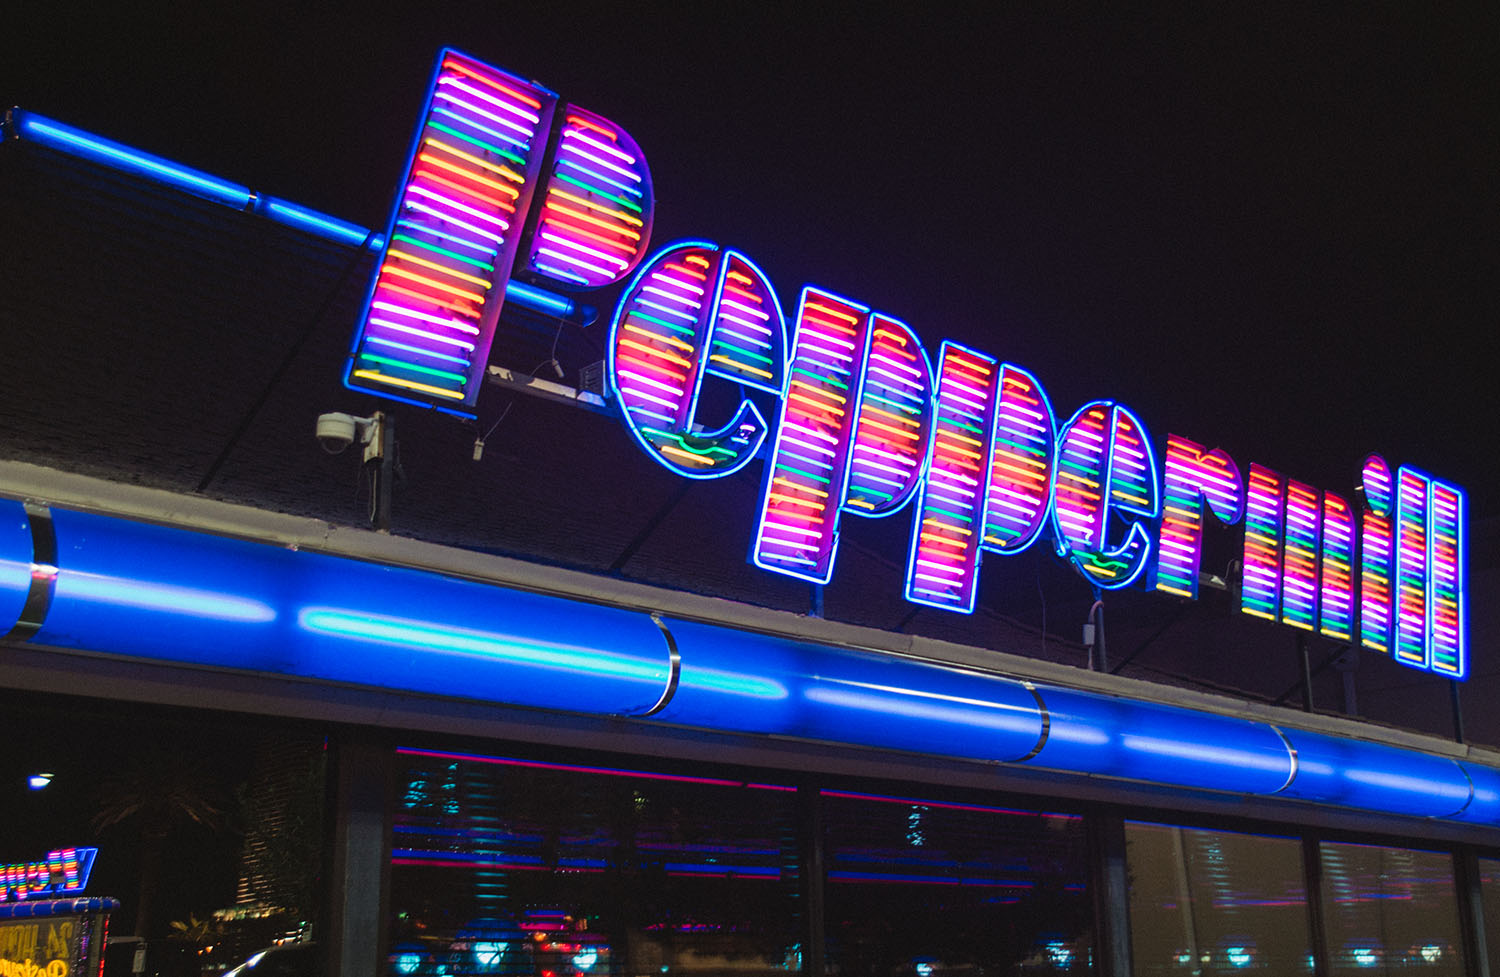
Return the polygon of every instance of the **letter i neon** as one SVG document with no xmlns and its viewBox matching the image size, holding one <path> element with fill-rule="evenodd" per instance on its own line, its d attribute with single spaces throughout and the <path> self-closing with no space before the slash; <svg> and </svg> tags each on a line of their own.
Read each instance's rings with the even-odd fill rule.
<svg viewBox="0 0 1500 977">
<path fill-rule="evenodd" d="M 1360 594 L 1360 642 L 1363 647 L 1389 655 L 1391 648 L 1391 617 L 1392 595 L 1391 581 L 1394 535 L 1392 521 L 1392 476 L 1388 464 L 1379 455 L 1370 455 L 1363 464 L 1361 481 L 1366 507 L 1362 513 L 1360 556 L 1361 573 Z"/>
<path fill-rule="evenodd" d="M 1396 591 L 1394 655 L 1397 660 L 1412 667 L 1427 668 L 1431 663 L 1428 637 L 1430 626 L 1430 610 L 1427 587 L 1429 564 L 1429 481 L 1424 475 L 1403 467 L 1398 470 L 1396 486 L 1396 518 L 1395 573 Z"/>
<path fill-rule="evenodd" d="M 1431 483 L 1430 532 L 1432 607 L 1432 671 L 1457 679 L 1465 679 L 1468 671 L 1466 565 L 1466 500 L 1463 492 L 1455 487 L 1435 480 Z"/>
</svg>

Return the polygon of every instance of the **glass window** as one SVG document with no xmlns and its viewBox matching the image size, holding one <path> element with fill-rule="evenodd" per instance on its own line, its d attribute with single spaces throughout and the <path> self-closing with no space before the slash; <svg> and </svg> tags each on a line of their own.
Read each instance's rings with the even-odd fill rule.
<svg viewBox="0 0 1500 977">
<path fill-rule="evenodd" d="M 947 803 L 826 791 L 823 795 L 825 833 L 827 965 L 830 973 L 847 977 L 979 977 L 983 975 L 1082 974 L 1091 972 L 1092 912 L 1087 887 L 1085 836 L 1080 818 Z"/>
<path fill-rule="evenodd" d="M 800 970 L 803 934 L 794 790 L 779 786 L 404 750 L 399 755 L 392 858 L 390 974 L 511 975 L 570 977 L 724 974 L 744 977 Z"/>
<path fill-rule="evenodd" d="M 1287 975 L 1312 973 L 1311 944 L 1301 845 L 1299 839 L 1132 822 L 1126 824 L 1131 931 L 1134 972 L 1142 977 L 1224 974 L 1255 970 Z"/>
<path fill-rule="evenodd" d="M 1322 894 L 1332 973 L 1355 975 L 1385 974 L 1415 970 L 1430 977 L 1461 976 L 1464 972 L 1452 858 L 1446 853 L 1326 842 L 1321 845 L 1324 878 Z"/>
<path fill-rule="evenodd" d="M 1500 860 L 1481 858 L 1478 859 L 1483 907 L 1483 915 L 1488 959 L 1492 970 L 1500 966 Z"/>
</svg>

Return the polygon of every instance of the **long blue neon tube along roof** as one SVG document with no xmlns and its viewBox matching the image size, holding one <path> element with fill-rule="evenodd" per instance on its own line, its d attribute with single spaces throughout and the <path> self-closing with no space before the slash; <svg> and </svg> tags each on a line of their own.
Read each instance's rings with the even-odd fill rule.
<svg viewBox="0 0 1500 977">
<path fill-rule="evenodd" d="M 1180 788 L 1299 800 L 1341 808 L 1487 824 L 1500 824 L 1500 770 L 1468 761 L 1213 713 L 1021 680 L 952 665 L 834 647 L 481 583 L 423 570 L 383 565 L 66 509 L 43 510 L 0 499 L 0 624 L 38 645 L 592 715 L 629 717 L 677 726 L 876 748 Z"/>
</svg>

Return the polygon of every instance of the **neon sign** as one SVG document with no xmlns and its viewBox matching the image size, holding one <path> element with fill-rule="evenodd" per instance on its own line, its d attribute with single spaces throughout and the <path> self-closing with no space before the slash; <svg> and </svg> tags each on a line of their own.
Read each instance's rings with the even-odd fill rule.
<svg viewBox="0 0 1500 977">
<path fill-rule="evenodd" d="M 0 902 L 67 895 L 79 893 L 86 887 L 98 848 L 67 848 L 49 852 L 44 860 L 36 862 L 0 865 Z"/>
<path fill-rule="evenodd" d="M 1370 456 L 1362 472 L 1363 507 L 1257 463 L 1242 471 L 1224 451 L 1169 433 L 1161 467 L 1146 425 L 1125 405 L 1105 399 L 1087 403 L 1061 424 L 1039 379 L 980 350 L 944 341 L 935 369 L 915 331 L 892 315 L 817 286 L 803 288 L 789 337 L 775 288 L 749 256 L 707 241 L 672 242 L 647 259 L 653 208 L 649 168 L 628 132 L 534 84 L 447 49 L 441 55 L 344 381 L 355 390 L 470 415 L 505 301 L 546 304 L 550 288 L 588 290 L 621 282 L 646 259 L 616 304 L 607 344 L 606 381 L 627 428 L 649 457 L 684 478 L 728 477 L 762 456 L 766 466 L 749 559 L 766 570 L 823 585 L 833 579 L 842 516 L 889 517 L 914 504 L 904 596 L 911 602 L 967 614 L 974 609 L 983 552 L 1013 556 L 1045 538 L 1097 591 L 1143 585 L 1182 599 L 1196 599 L 1207 513 L 1224 526 L 1243 522 L 1242 612 L 1386 654 L 1403 664 L 1460 680 L 1467 676 L 1466 512 L 1463 491 L 1430 475 Z M 698 416 L 703 385 L 711 379 L 740 386 L 739 405 L 722 424 Z M 775 397 L 779 410 L 773 427 L 743 388 Z M 511 288 L 513 270 L 530 288 Z"/>
</svg>

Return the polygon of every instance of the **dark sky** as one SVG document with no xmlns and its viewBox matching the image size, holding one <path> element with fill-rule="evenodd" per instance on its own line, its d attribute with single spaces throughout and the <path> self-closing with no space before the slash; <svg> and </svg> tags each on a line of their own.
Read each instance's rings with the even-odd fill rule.
<svg viewBox="0 0 1500 977">
<path fill-rule="evenodd" d="M 1497 512 L 1495 438 L 1489 434 L 1498 280 L 1496 161 L 1500 161 L 1500 20 L 1494 6 L 1364 5 L 1340 15 L 1223 4 L 1167 5 L 1086 15 L 1041 5 L 961 16 L 958 4 L 890 13 L 869 4 L 838 14 L 805 5 L 490 3 L 434 5 L 433 12 L 377 13 L 347 8 L 308 13 L 271 5 L 40 4 L 7 18 L 0 99 L 364 224 L 383 226 L 436 50 L 445 43 L 535 80 L 629 128 L 650 159 L 658 195 L 657 244 L 692 235 L 743 248 L 766 269 L 790 309 L 803 282 L 814 282 L 910 322 L 933 354 L 944 337 L 972 344 L 1036 372 L 1064 418 L 1090 398 L 1116 398 L 1134 407 L 1160 443 L 1171 430 L 1334 491 L 1350 492 L 1363 454 L 1375 450 L 1468 487 L 1475 521 Z"/>
</svg>

